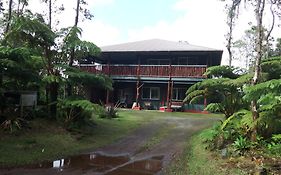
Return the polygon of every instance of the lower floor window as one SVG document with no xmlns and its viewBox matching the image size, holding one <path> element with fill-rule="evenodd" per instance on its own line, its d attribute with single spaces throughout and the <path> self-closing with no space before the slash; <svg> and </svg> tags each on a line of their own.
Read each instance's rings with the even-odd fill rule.
<svg viewBox="0 0 281 175">
<path fill-rule="evenodd" d="M 182 100 L 180 101 L 184 100 L 185 96 L 186 90 L 185 88 L 173 88 L 172 99 L 173 100 Z"/>
<path fill-rule="evenodd" d="M 159 100 L 160 98 L 160 88 L 156 87 L 144 87 L 142 91 L 142 98 L 145 99 L 152 99 Z"/>
</svg>

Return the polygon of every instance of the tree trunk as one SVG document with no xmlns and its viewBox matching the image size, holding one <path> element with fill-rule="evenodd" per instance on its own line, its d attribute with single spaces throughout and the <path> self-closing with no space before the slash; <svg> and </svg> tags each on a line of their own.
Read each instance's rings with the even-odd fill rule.
<svg viewBox="0 0 281 175">
<path fill-rule="evenodd" d="M 49 20 L 48 25 L 51 30 L 52 18 L 52 0 L 49 0 L 49 13 L 48 11 L 49 15 Z"/>
<path fill-rule="evenodd" d="M 261 69 L 261 61 L 263 54 L 262 50 L 263 34 L 263 15 L 265 3 L 265 0 L 257 0 L 256 8 L 255 10 L 255 14 L 257 25 L 257 32 L 256 51 L 257 53 L 255 63 L 255 70 L 253 78 L 252 85 L 256 85 L 260 79 Z M 251 102 L 251 106 L 253 122 L 257 122 L 256 121 L 259 117 L 258 109 L 258 105 L 256 100 L 254 100 Z M 252 131 L 251 138 L 252 141 L 256 141 L 257 135 L 257 125 L 255 125 Z"/>
<path fill-rule="evenodd" d="M 233 58 L 232 49 L 231 51 L 232 47 L 233 33 L 233 29 L 235 22 L 235 18 L 238 12 L 237 13 L 237 9 L 238 9 L 241 2 L 241 0 L 232 0 L 232 3 L 228 10 L 228 14 L 227 23 L 229 27 L 229 32 L 227 38 L 227 45 L 226 45 L 229 57 L 229 61 L 228 64 L 230 66 L 232 66 L 232 62 Z"/>
<path fill-rule="evenodd" d="M 77 27 L 78 25 L 79 18 L 80 4 L 80 0 L 77 0 L 76 13 L 74 26 L 72 27 Z M 74 62 L 75 56 L 75 49 L 73 48 L 72 47 L 69 59 L 69 61 L 68 65 L 71 67 L 72 67 Z M 66 90 L 67 96 L 71 96 L 72 94 L 72 86 L 68 81 L 66 88 Z"/>
<path fill-rule="evenodd" d="M 20 11 L 20 3 L 21 5 L 20 0 L 18 0 L 17 9 L 17 17 L 19 17 Z"/>
<path fill-rule="evenodd" d="M 228 26 L 229 24 L 229 30 L 227 42 L 227 47 L 226 45 L 229 57 L 229 61 L 228 64 L 230 67 L 232 64 L 232 52 L 231 47 L 232 47 L 233 31 L 233 25 L 234 15 L 232 14 L 230 14 L 229 21 L 230 19 Z M 230 12 L 234 10 L 232 9 L 230 9 L 232 10 L 228 13 L 232 13 L 234 12 Z"/>
<path fill-rule="evenodd" d="M 79 19 L 79 15 L 80 5 L 80 0 L 77 0 L 76 13 L 75 21 L 74 26 L 77 27 Z"/>
<path fill-rule="evenodd" d="M 7 26 L 6 24 L 5 34 L 9 32 L 10 28 L 10 25 L 12 17 L 12 10 L 13 0 L 9 0 L 9 4 L 8 15 Z"/>
<path fill-rule="evenodd" d="M 51 82 L 53 83 L 50 83 L 49 88 L 50 86 L 50 111 L 52 116 L 51 117 L 51 118 L 55 118 L 56 117 L 57 109 L 57 104 L 58 92 L 59 84 L 55 82 Z"/>
</svg>

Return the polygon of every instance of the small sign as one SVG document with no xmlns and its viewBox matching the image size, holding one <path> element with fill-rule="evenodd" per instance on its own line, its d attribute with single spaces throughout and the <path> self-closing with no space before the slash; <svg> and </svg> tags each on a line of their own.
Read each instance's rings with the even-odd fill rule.
<svg viewBox="0 0 281 175">
<path fill-rule="evenodd" d="M 35 93 L 33 94 L 21 94 L 21 105 L 24 106 L 36 106 L 37 104 L 37 94 Z"/>
</svg>

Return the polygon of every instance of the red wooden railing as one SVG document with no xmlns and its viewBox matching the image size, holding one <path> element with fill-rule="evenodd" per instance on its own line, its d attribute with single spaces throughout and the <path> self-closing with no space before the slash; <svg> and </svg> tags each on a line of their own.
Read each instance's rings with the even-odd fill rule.
<svg viewBox="0 0 281 175">
<path fill-rule="evenodd" d="M 80 69 L 93 73 L 100 73 L 115 76 L 132 76 L 153 77 L 185 77 L 200 78 L 204 78 L 203 74 L 205 73 L 207 66 L 203 65 L 190 65 L 186 66 L 176 65 L 97 65 L 99 66 L 91 65 L 80 65 Z"/>
</svg>

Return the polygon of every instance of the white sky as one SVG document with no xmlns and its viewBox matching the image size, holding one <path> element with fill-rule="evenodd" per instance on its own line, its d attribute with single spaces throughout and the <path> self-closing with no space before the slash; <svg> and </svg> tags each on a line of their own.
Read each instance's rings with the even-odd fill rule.
<svg viewBox="0 0 281 175">
<path fill-rule="evenodd" d="M 153 11 L 136 15 L 146 17 L 146 20 L 143 21 L 135 16 L 132 16 L 132 10 L 129 12 L 130 3 L 142 3 L 139 8 L 145 12 L 146 5 L 155 5 L 155 8 L 161 8 L 166 1 L 162 0 L 144 0 L 140 1 L 132 0 L 88 0 L 89 4 L 88 8 L 92 10 L 95 16 L 91 21 L 80 22 L 79 25 L 83 30 L 83 34 L 82 38 L 92 42 L 99 46 L 108 45 L 133 41 L 156 38 L 177 41 L 182 40 L 187 41 L 191 44 L 209 47 L 224 50 L 222 65 L 227 63 L 227 53 L 225 49 L 225 34 L 227 33 L 226 18 L 224 8 L 224 4 L 219 0 L 167 0 L 167 5 L 170 9 L 165 11 L 159 16 L 153 14 Z M 60 21 L 60 26 L 67 27 L 73 25 L 74 21 L 74 10 L 76 0 L 56 0 L 60 3 L 63 3 L 66 10 L 58 17 Z M 255 24 L 253 13 L 247 11 L 254 11 L 250 9 L 246 10 L 242 6 L 241 11 L 241 15 L 235 27 L 235 39 L 239 39 L 243 34 L 245 30 L 249 27 L 248 23 L 252 20 Z M 31 0 L 30 4 L 32 8 L 41 12 L 43 8 L 40 0 Z M 121 20 L 119 22 L 116 15 L 113 10 L 111 11 L 114 7 L 119 7 L 123 15 Z M 273 36 L 277 36 L 281 37 L 281 30 L 276 25 L 276 29 L 273 32 Z M 237 61 L 233 63 L 240 66 L 242 61 Z M 173 19 L 168 17 L 173 15 Z M 269 19 L 267 16 L 265 19 Z M 136 20 L 131 19 L 136 18 Z M 145 21 L 150 21 L 146 23 Z"/>
</svg>

